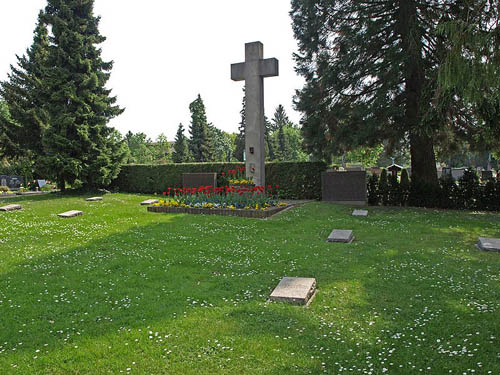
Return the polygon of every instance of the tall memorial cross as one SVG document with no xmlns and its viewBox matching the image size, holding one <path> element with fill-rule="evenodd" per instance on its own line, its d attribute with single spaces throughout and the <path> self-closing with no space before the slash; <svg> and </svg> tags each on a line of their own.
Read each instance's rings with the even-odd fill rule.
<svg viewBox="0 0 500 375">
<path fill-rule="evenodd" d="M 263 44 L 260 42 L 245 43 L 245 62 L 231 65 L 231 79 L 235 81 L 240 81 L 245 80 L 245 140 L 246 174 L 247 178 L 251 177 L 257 186 L 265 186 L 265 145 L 264 136 L 265 132 L 264 113 L 264 85 L 263 78 L 277 76 L 279 75 L 279 64 L 276 58 L 263 59 Z"/>
</svg>

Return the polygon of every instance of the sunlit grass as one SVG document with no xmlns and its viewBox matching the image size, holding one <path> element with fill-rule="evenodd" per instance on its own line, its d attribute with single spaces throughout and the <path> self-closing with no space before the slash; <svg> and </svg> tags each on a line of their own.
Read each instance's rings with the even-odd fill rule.
<svg viewBox="0 0 500 375">
<path fill-rule="evenodd" d="M 500 254 L 479 252 L 474 246 L 478 236 L 500 237 L 500 214 L 438 210 L 371 208 L 368 218 L 351 217 L 352 208 L 314 202 L 265 220 L 214 216 L 154 214 L 139 205 L 145 196 L 114 194 L 105 196 L 104 202 L 85 202 L 83 196 L 50 196 L 10 199 L 4 204 L 22 203 L 24 210 L 0 214 L 0 374 L 243 374 L 500 374 Z M 265 302 L 269 294 L 282 276 L 316 277 L 319 291 L 310 308 Z M 356 239 L 352 244 L 326 243 L 327 236 L 334 229 L 353 229 Z M 57 218 L 56 214 L 73 209 L 84 210 L 84 216 L 70 219 Z"/>
</svg>

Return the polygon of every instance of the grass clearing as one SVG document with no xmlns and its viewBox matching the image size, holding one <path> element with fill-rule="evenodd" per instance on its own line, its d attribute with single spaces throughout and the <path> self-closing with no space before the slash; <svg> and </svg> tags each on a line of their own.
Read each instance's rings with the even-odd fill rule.
<svg viewBox="0 0 500 375">
<path fill-rule="evenodd" d="M 103 202 L 85 202 L 84 197 L 51 195 L 4 200 L 5 204 L 22 203 L 23 211 L 0 213 L 0 374 L 385 374 L 500 374 L 500 254 L 480 252 L 474 246 L 478 236 L 500 237 L 500 214 L 417 209 L 371 208 L 367 218 L 349 216 L 353 208 L 314 202 L 265 220 L 215 216 L 155 214 L 138 205 L 146 196 L 122 194 L 105 195 Z M 266 302 L 267 297 L 283 276 L 316 277 L 319 291 L 309 308 Z M 353 229 L 356 240 L 351 244 L 326 243 L 326 238 L 333 229 Z M 73 209 L 85 211 L 82 217 L 63 219 L 55 215 Z"/>
</svg>

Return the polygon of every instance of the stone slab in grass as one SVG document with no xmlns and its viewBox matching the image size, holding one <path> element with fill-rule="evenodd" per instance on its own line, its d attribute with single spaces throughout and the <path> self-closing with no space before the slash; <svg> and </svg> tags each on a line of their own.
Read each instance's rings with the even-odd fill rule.
<svg viewBox="0 0 500 375">
<path fill-rule="evenodd" d="M 329 236 L 327 240 L 329 242 L 330 242 L 351 243 L 354 239 L 353 231 L 351 230 L 342 230 L 334 229 Z"/>
<path fill-rule="evenodd" d="M 160 202 L 156 199 L 148 199 L 150 200 L 146 200 L 140 203 L 142 205 L 150 205 Z"/>
<path fill-rule="evenodd" d="M 368 216 L 368 211 L 366 210 L 359 210 L 357 209 L 353 211 L 352 216 L 359 216 L 364 217 Z"/>
<path fill-rule="evenodd" d="M 284 277 L 272 292 L 269 298 L 272 301 L 278 301 L 292 303 L 292 304 L 307 305 L 313 296 L 316 290 L 316 278 L 311 278 L 289 277 Z"/>
<path fill-rule="evenodd" d="M 92 198 L 87 198 L 86 201 L 94 202 L 95 201 L 101 201 L 104 199 L 101 197 L 90 197 Z"/>
<path fill-rule="evenodd" d="M 65 218 L 70 218 L 84 215 L 82 211 L 74 210 L 72 210 L 70 211 L 65 212 L 57 215 L 60 217 Z"/>
<path fill-rule="evenodd" d="M 264 210 L 250 210 L 221 208 L 204 208 L 182 207 L 150 206 L 146 209 L 150 212 L 163 213 L 173 213 L 198 214 L 228 216 L 235 216 L 251 218 L 267 218 L 276 214 L 290 207 L 290 206 L 273 207 Z"/>
<path fill-rule="evenodd" d="M 487 251 L 489 251 L 500 252 L 500 238 L 489 238 L 479 237 L 478 241 L 477 246 L 480 250 Z"/>
<path fill-rule="evenodd" d="M 22 208 L 22 206 L 18 204 L 11 204 L 6 206 L 0 207 L 0 211 L 10 211 L 21 210 Z"/>
</svg>

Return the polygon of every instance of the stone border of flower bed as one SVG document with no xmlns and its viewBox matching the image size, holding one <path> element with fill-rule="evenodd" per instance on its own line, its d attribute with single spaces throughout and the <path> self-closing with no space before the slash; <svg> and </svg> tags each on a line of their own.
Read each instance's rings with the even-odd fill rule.
<svg viewBox="0 0 500 375">
<path fill-rule="evenodd" d="M 204 208 L 182 207 L 151 206 L 147 207 L 148 212 L 165 213 L 176 213 L 199 214 L 211 215 L 230 216 L 235 216 L 251 218 L 267 218 L 274 215 L 279 212 L 291 207 L 289 204 L 285 206 L 271 207 L 264 210 L 245 210 L 239 209 L 217 208 Z"/>
</svg>

